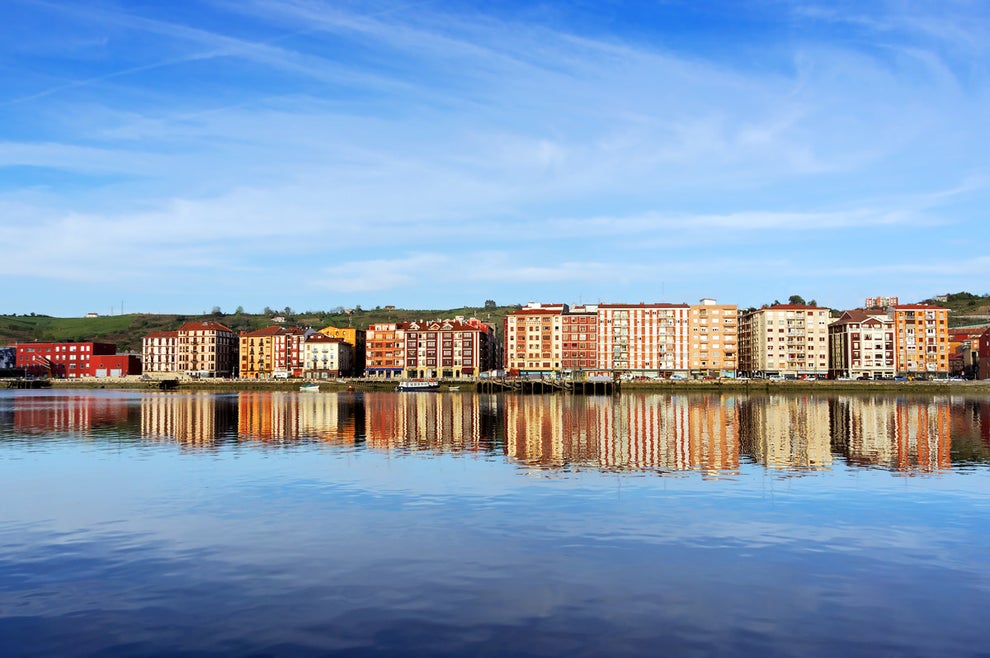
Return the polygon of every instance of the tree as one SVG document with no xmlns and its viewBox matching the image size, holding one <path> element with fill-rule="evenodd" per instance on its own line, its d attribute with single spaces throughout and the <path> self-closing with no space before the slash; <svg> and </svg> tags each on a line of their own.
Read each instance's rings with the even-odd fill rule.
<svg viewBox="0 0 990 658">
<path fill-rule="evenodd" d="M 489 309 L 495 308 L 498 306 L 497 305 L 495 301 L 491 299 L 487 299 L 484 304 L 484 308 Z"/>
<path fill-rule="evenodd" d="M 789 298 L 789 303 L 796 305 L 805 305 L 806 303 L 803 297 L 799 295 L 791 295 Z"/>
<path fill-rule="evenodd" d="M 222 317 L 223 313 L 220 306 L 214 306 L 212 309 L 211 314 L 216 317 Z"/>
<path fill-rule="evenodd" d="M 267 316 L 275 315 L 274 314 L 274 310 L 267 306 L 263 309 L 263 314 Z"/>
<path fill-rule="evenodd" d="M 240 315 L 244 314 L 244 310 L 243 306 L 238 306 L 236 307 L 235 312 L 236 315 Z"/>
</svg>

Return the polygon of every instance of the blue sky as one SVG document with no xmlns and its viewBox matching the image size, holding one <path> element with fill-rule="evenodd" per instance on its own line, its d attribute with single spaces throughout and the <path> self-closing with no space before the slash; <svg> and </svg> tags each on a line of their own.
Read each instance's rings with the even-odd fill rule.
<svg viewBox="0 0 990 658">
<path fill-rule="evenodd" d="M 193 3 L 10 1 L 0 31 L 0 219 L 3 239 L 1 311 L 69 316 L 103 312 L 198 312 L 219 307 L 321 309 L 360 304 L 444 309 L 485 302 L 693 302 L 704 296 L 749 307 L 798 294 L 836 308 L 858 307 L 868 295 L 898 295 L 907 302 L 946 292 L 990 293 L 990 147 L 990 5 L 984 2 L 691 2 L 323 2 L 315 0 L 222 0 Z"/>
</svg>

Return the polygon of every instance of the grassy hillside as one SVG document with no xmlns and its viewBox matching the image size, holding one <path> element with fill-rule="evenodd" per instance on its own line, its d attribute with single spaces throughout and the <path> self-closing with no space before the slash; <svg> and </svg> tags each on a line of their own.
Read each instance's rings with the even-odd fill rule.
<svg viewBox="0 0 990 658">
<path fill-rule="evenodd" d="M 990 325 L 990 294 L 978 295 L 966 292 L 948 294 L 945 302 L 932 299 L 924 300 L 924 302 L 950 309 L 949 318 L 949 324 L 953 327 L 975 325 Z"/>
<path fill-rule="evenodd" d="M 85 341 L 116 343 L 119 352 L 140 352 L 142 337 L 155 331 L 174 330 L 187 321 L 216 320 L 237 332 L 258 329 L 272 324 L 270 316 L 249 314 L 168 315 L 146 314 L 128 314 L 93 318 L 58 318 L 46 316 L 0 316 L 0 345 L 37 341 L 42 342 Z M 518 306 L 505 306 L 490 308 L 468 307 L 443 310 L 383 309 L 365 310 L 355 309 L 350 313 L 312 312 L 286 315 L 286 325 L 320 328 L 330 325 L 336 326 L 365 328 L 374 323 L 452 318 L 456 316 L 475 317 L 494 324 L 500 335 L 503 317 Z"/>
</svg>

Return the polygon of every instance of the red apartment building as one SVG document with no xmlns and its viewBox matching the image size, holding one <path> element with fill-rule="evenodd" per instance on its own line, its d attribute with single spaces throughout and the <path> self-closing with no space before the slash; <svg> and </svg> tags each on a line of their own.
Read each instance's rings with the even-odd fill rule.
<svg viewBox="0 0 990 658">
<path fill-rule="evenodd" d="M 477 376 L 484 372 L 496 368 L 494 332 L 490 326 L 474 318 L 468 319 L 458 317 L 450 320 L 402 323 L 404 339 L 403 349 L 405 364 L 403 372 L 406 377 L 420 378 L 425 377 L 448 377 Z"/>
<path fill-rule="evenodd" d="M 16 345 L 15 367 L 25 369 L 30 376 L 47 376 L 55 378 L 75 378 L 97 376 L 121 376 L 131 374 L 141 374 L 141 362 L 136 356 L 116 354 L 116 345 L 112 344 L 91 342 L 67 342 L 65 343 L 28 343 Z"/>
</svg>

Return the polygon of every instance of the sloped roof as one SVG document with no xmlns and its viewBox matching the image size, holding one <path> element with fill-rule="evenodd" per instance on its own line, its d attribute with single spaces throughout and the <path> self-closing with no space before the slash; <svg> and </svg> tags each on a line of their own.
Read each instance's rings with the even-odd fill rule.
<svg viewBox="0 0 990 658">
<path fill-rule="evenodd" d="M 198 331 L 206 330 L 207 331 L 221 331 L 233 333 L 231 329 L 220 323 L 215 321 L 194 321 L 183 324 L 178 330 L 179 332 Z"/>
</svg>

